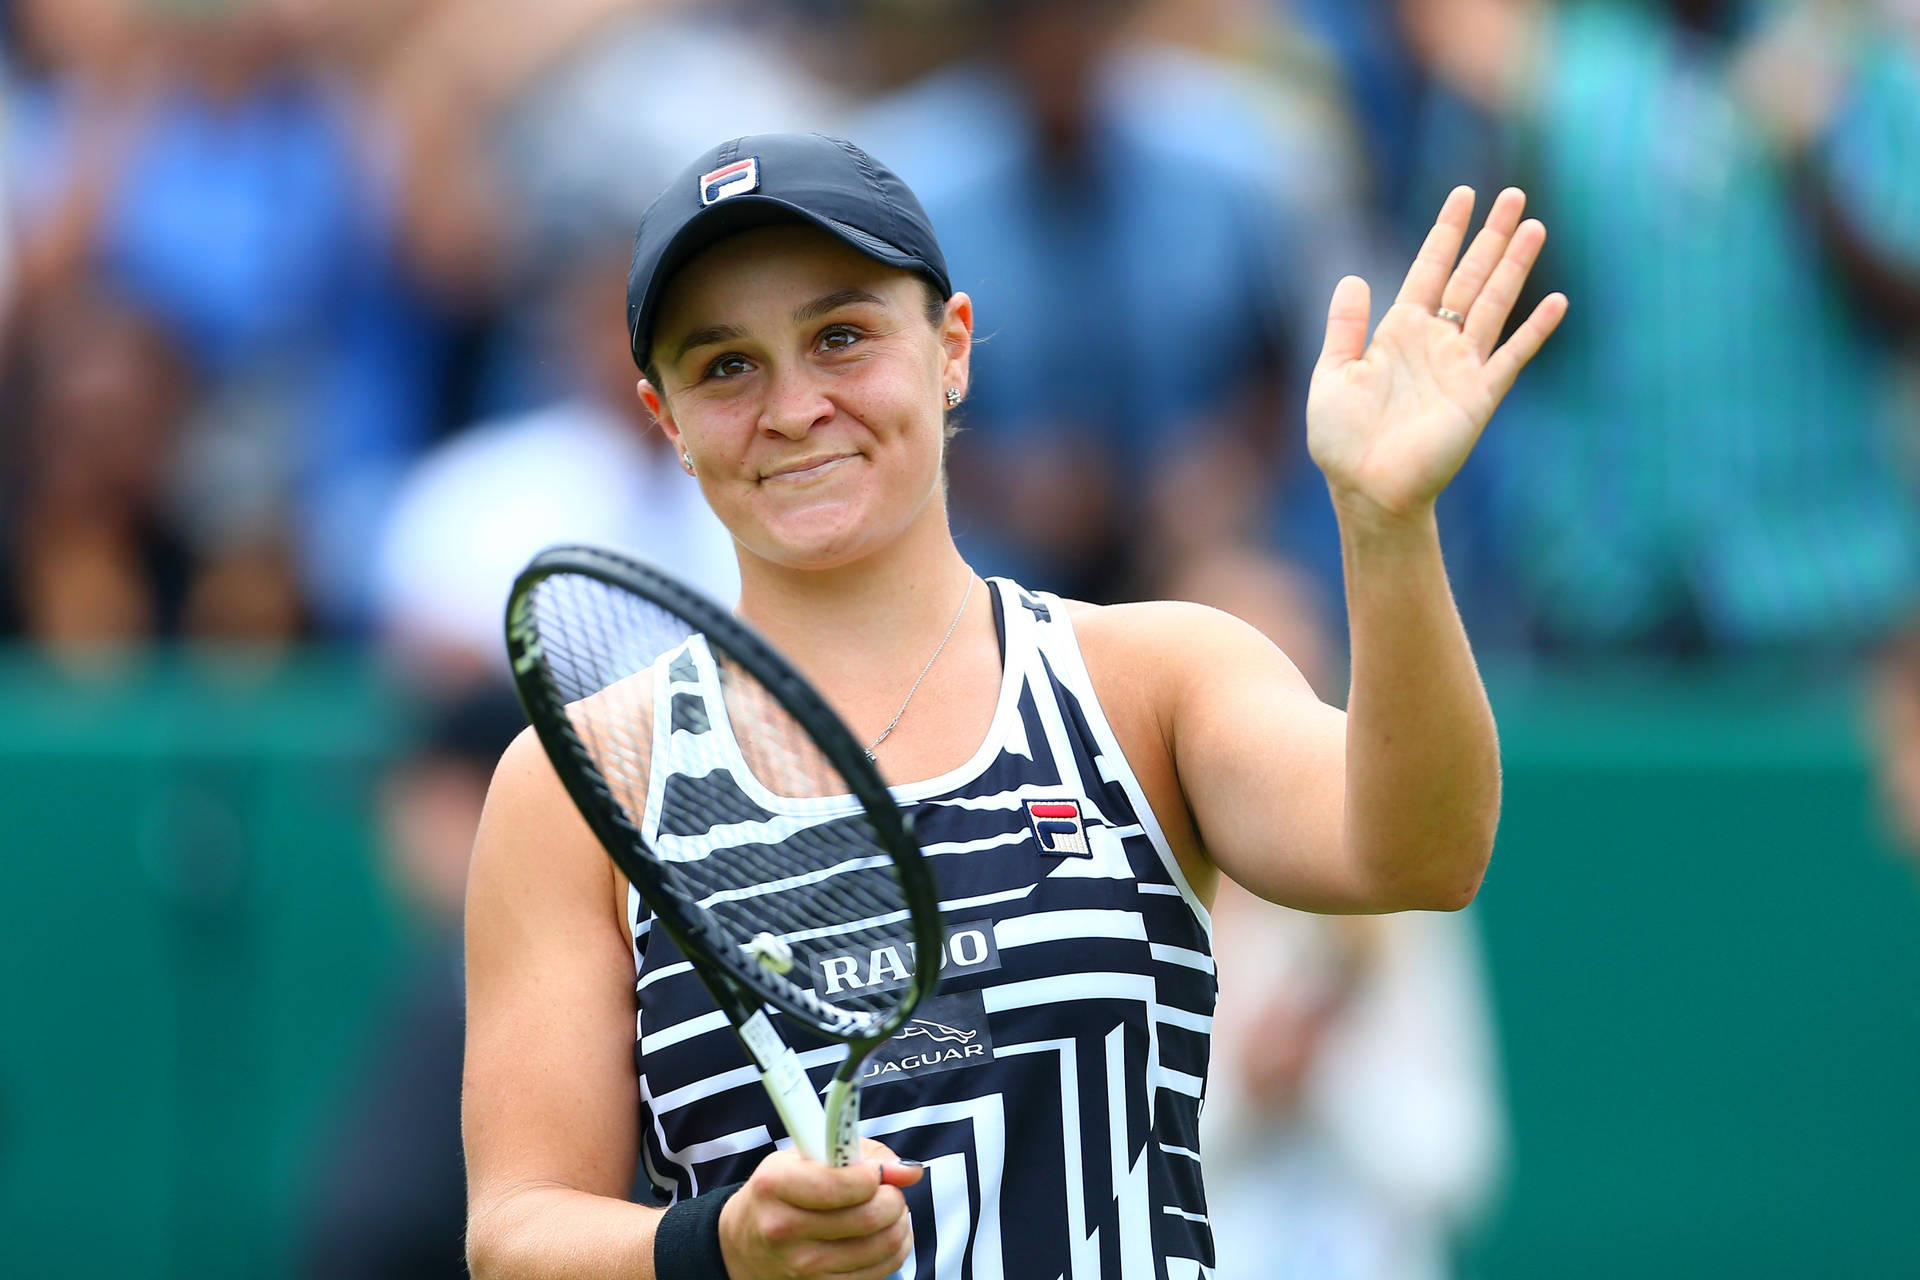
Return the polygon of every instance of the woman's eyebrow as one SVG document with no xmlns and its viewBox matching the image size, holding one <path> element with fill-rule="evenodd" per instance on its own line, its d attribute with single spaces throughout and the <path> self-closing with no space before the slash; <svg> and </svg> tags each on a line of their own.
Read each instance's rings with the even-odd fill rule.
<svg viewBox="0 0 1920 1280">
<path fill-rule="evenodd" d="M 846 306 L 860 304 L 885 306 L 884 300 L 871 292 L 857 288 L 846 288 L 823 295 L 801 306 L 793 315 L 797 323 L 805 323 Z M 673 358 L 676 363 L 698 347 L 745 338 L 745 329 L 733 324 L 715 324 L 693 330 L 678 343 Z"/>
<path fill-rule="evenodd" d="M 696 329 L 684 337 L 678 345 L 673 358 L 676 363 L 697 347 L 743 338 L 746 332 L 738 326 L 730 324 L 717 324 Z"/>
<path fill-rule="evenodd" d="M 870 292 L 857 288 L 848 288 L 829 293 L 803 305 L 793 314 L 796 322 L 805 323 L 845 306 L 859 304 L 885 305 L 883 300 Z"/>
</svg>

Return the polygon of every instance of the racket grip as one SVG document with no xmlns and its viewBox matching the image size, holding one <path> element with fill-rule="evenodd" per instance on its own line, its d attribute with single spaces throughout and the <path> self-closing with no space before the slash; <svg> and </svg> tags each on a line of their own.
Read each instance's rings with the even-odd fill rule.
<svg viewBox="0 0 1920 1280">
<path fill-rule="evenodd" d="M 793 1050 L 773 1030 L 764 1011 L 758 1011 L 740 1027 L 741 1038 L 761 1071 L 762 1081 L 796 1149 L 808 1159 L 824 1163 L 829 1159 L 823 1143 L 827 1129 L 827 1117 L 819 1098 Z"/>
</svg>

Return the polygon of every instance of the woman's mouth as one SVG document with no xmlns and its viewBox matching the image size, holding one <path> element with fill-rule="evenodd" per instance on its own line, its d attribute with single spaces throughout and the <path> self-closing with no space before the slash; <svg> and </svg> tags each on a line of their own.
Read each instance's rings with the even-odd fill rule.
<svg viewBox="0 0 1920 1280">
<path fill-rule="evenodd" d="M 812 459 L 804 459 L 785 465 L 763 476 L 762 484 L 789 484 L 802 483 L 825 476 L 858 457 L 860 455 L 851 453 Z"/>
</svg>

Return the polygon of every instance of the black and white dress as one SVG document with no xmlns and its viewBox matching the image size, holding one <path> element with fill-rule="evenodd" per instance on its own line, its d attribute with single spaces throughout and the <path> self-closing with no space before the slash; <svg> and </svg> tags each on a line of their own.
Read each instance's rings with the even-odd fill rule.
<svg viewBox="0 0 1920 1280">
<path fill-rule="evenodd" d="M 990 582 L 1004 674 L 992 726 L 974 757 L 951 773 L 892 792 L 912 818 L 939 885 L 949 940 L 941 984 L 904 1030 L 866 1062 L 861 1131 L 927 1166 L 927 1177 L 908 1191 L 918 1253 L 902 1274 L 917 1280 L 1186 1280 L 1209 1275 L 1214 1258 L 1196 1144 L 1216 989 L 1207 912 L 1188 885 L 1096 700 L 1063 603 L 996 578 Z M 747 1177 L 765 1155 L 788 1141 L 752 1067 L 710 997 L 636 894 L 630 892 L 639 1003 L 637 1046 L 644 1172 L 663 1202 Z M 820 966 L 822 990 L 904 979 L 901 955 L 888 947 L 866 947 Z M 651 785 L 662 793 L 674 784 L 674 733 L 657 736 Z M 712 682 L 662 664 L 673 698 L 712 697 Z M 777 810 L 781 800 L 755 785 L 736 748 L 724 744 L 753 803 Z M 843 1052 L 836 1045 L 800 1055 L 821 1087 Z M 700 724 L 724 725 L 716 708 Z"/>
</svg>

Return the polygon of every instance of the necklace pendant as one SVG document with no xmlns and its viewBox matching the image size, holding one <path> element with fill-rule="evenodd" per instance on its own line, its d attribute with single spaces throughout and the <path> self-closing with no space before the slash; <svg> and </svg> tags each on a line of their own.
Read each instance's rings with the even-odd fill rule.
<svg viewBox="0 0 1920 1280">
<path fill-rule="evenodd" d="M 955 614 L 945 634 L 931 656 L 914 681 L 900 707 L 890 722 L 872 744 L 863 749 L 870 762 L 878 764 L 875 752 L 880 745 L 885 742 L 900 722 L 919 687 L 951 639 L 964 614 L 972 593 L 974 578 L 970 569 L 967 584 L 959 609 Z"/>
</svg>

